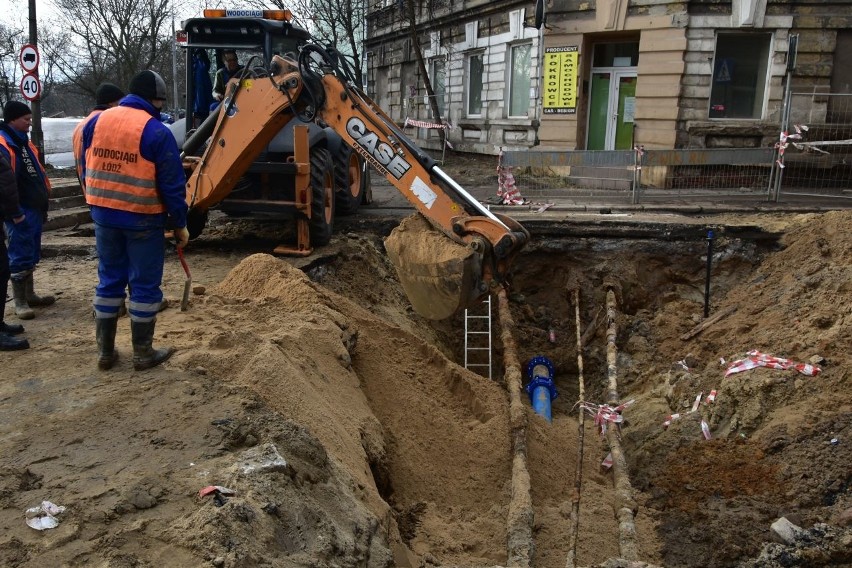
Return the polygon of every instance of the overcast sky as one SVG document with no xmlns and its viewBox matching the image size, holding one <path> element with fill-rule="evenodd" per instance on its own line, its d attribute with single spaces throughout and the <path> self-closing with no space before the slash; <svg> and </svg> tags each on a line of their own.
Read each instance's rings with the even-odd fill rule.
<svg viewBox="0 0 852 568">
<path fill-rule="evenodd" d="M 176 27 L 180 26 L 181 20 L 200 15 L 204 7 L 241 7 L 242 3 L 238 0 L 231 2 L 224 2 L 213 0 L 174 0 L 173 5 L 177 10 Z M 29 0 L 3 0 L 3 5 L 11 5 L 11 9 L 0 10 L 0 20 L 3 24 L 17 28 L 28 28 Z M 36 19 L 40 26 L 50 26 L 52 17 L 58 12 L 51 0 L 35 0 L 36 10 Z"/>
</svg>

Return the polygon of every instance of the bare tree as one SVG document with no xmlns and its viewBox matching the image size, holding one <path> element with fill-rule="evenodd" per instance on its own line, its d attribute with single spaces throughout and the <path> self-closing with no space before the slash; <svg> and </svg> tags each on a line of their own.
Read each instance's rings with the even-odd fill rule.
<svg viewBox="0 0 852 568">
<path fill-rule="evenodd" d="M 0 100 L 4 106 L 9 99 L 13 98 L 12 93 L 16 90 L 17 82 L 19 78 L 20 66 L 18 63 L 18 56 L 20 47 L 25 41 L 24 29 L 0 23 Z"/>
<path fill-rule="evenodd" d="M 421 77 L 423 78 L 424 84 L 433 118 L 435 123 L 440 124 L 443 122 L 436 95 L 435 94 L 417 33 L 416 16 L 416 12 L 415 8 L 422 10 L 422 6 L 420 2 L 413 0 L 402 0 L 405 4 L 405 9 L 409 27 L 408 31 L 411 43 L 418 65 Z M 446 131 L 442 128 L 438 130 L 440 140 L 441 148 L 443 148 L 446 142 Z"/>
<path fill-rule="evenodd" d="M 366 32 L 365 23 L 367 4 L 366 0 L 273 0 L 269 2 L 253 2 L 256 7 L 268 7 L 272 3 L 279 9 L 290 9 L 299 22 L 310 31 L 316 43 L 324 47 L 331 46 L 348 62 L 358 83 L 363 85 L 363 41 Z"/>
<path fill-rule="evenodd" d="M 142 69 L 155 68 L 168 82 L 171 78 L 171 52 L 173 41 L 171 35 L 172 9 L 170 0 L 53 0 L 63 27 L 68 33 L 67 41 L 60 43 L 52 42 L 46 46 L 48 58 L 56 61 L 56 72 L 79 89 L 93 95 L 100 82 L 108 81 L 126 88 L 133 75 Z"/>
</svg>

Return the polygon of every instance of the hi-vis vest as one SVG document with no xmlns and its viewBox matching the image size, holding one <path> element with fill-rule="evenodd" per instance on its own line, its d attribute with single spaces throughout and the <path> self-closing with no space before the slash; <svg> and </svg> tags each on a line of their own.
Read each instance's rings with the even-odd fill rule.
<svg viewBox="0 0 852 568">
<path fill-rule="evenodd" d="M 53 187 L 52 186 L 41 163 L 40 154 L 37 148 L 30 139 L 28 140 L 27 145 L 31 154 L 34 158 L 37 171 L 44 183 L 49 195 Z M 17 156 L 16 149 L 2 136 L 0 136 L 0 143 L 6 150 L 10 157 L 10 163 L 13 173 L 16 173 L 17 163 Z"/>
<path fill-rule="evenodd" d="M 101 109 L 97 109 L 92 111 L 89 115 L 78 123 L 72 134 L 72 146 L 78 178 L 83 186 L 82 188 L 85 192 L 85 181 L 82 177 L 82 166 L 80 158 L 81 158 L 83 149 L 83 130 L 86 124 L 95 116 L 104 111 Z"/>
<path fill-rule="evenodd" d="M 90 146 L 86 152 L 86 163 L 85 196 L 88 204 L 144 214 L 156 214 L 166 212 L 156 188 L 156 168 L 154 162 L 146 159 L 140 154 L 140 143 L 145 124 L 154 118 L 143 110 L 119 106 L 104 112 L 100 115 L 94 129 Z"/>
</svg>

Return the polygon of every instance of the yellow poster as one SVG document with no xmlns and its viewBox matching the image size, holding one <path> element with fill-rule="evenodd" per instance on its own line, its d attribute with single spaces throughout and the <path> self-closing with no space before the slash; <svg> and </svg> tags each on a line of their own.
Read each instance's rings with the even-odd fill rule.
<svg viewBox="0 0 852 568">
<path fill-rule="evenodd" d="M 578 46 L 567 46 L 546 48 L 544 56 L 543 97 L 543 114 L 575 114 L 577 104 Z"/>
</svg>

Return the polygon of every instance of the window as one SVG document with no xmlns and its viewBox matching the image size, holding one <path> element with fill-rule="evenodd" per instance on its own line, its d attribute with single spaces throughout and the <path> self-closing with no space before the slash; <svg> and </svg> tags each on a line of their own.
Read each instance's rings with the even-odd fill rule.
<svg viewBox="0 0 852 568">
<path fill-rule="evenodd" d="M 770 58 L 771 34 L 718 33 L 716 44 L 710 102 L 709 117 L 725 119 L 758 119 L 762 118 L 766 94 L 767 80 Z"/>
<path fill-rule="evenodd" d="M 445 113 L 445 100 L 446 78 L 446 62 L 444 57 L 440 57 L 432 60 L 432 68 L 431 81 L 438 108 L 439 114 L 443 117 Z"/>
<path fill-rule="evenodd" d="M 470 54 L 467 59 L 467 72 L 465 76 L 467 84 L 466 87 L 466 111 L 468 116 L 481 116 L 482 112 L 483 71 L 483 53 Z"/>
<path fill-rule="evenodd" d="M 530 103 L 531 71 L 531 54 L 532 48 L 531 44 L 512 45 L 510 59 L 511 63 L 508 107 L 510 117 L 528 117 Z"/>
</svg>

